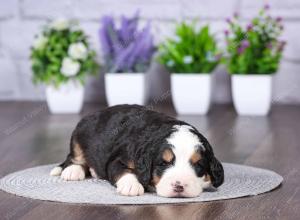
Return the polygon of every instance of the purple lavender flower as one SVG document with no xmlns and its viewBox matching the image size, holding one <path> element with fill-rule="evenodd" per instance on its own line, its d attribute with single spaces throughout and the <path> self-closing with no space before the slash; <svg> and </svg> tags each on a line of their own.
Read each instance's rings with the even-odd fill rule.
<svg viewBox="0 0 300 220">
<path fill-rule="evenodd" d="M 245 48 L 245 49 L 249 47 L 250 45 L 249 41 L 248 40 L 244 40 L 241 42 L 241 46 Z"/>
<path fill-rule="evenodd" d="M 230 18 L 226 18 L 226 22 L 230 24 L 232 23 L 232 20 Z"/>
<path fill-rule="evenodd" d="M 286 41 L 283 41 L 279 42 L 278 50 L 281 51 L 283 51 L 285 47 L 286 43 Z"/>
<path fill-rule="evenodd" d="M 235 19 L 239 18 L 239 13 L 238 12 L 234 12 L 234 18 L 237 18 Z"/>
<path fill-rule="evenodd" d="M 247 40 L 243 40 L 241 43 L 240 47 L 238 49 L 238 54 L 242 54 L 250 45 L 249 41 Z"/>
<path fill-rule="evenodd" d="M 246 26 L 248 33 L 250 30 L 251 32 L 253 28 L 253 24 L 248 24 L 247 27 Z"/>
<path fill-rule="evenodd" d="M 265 46 L 269 49 L 272 49 L 273 47 L 273 46 L 272 42 L 270 42 Z"/>
<path fill-rule="evenodd" d="M 264 7 L 265 10 L 269 10 L 270 9 L 270 5 L 269 4 L 265 4 Z"/>
<path fill-rule="evenodd" d="M 119 29 L 116 28 L 112 16 L 106 16 L 102 18 L 102 27 L 99 32 L 100 39 L 104 56 L 106 71 L 113 72 L 145 72 L 149 66 L 154 52 L 155 52 L 155 48 L 153 44 L 153 38 L 150 31 L 151 29 L 150 24 L 147 24 L 140 32 L 138 29 L 139 14 L 138 12 L 131 18 L 127 18 L 124 16 L 121 17 L 121 25 Z"/>
<path fill-rule="evenodd" d="M 283 17 L 277 17 L 276 20 L 276 22 L 280 23 L 283 19 L 281 18 Z"/>
</svg>

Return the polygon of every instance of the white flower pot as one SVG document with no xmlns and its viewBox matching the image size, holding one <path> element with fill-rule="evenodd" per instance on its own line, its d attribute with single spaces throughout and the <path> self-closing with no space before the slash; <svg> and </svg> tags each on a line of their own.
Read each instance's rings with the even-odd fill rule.
<svg viewBox="0 0 300 220">
<path fill-rule="evenodd" d="M 79 82 L 75 81 L 70 81 L 67 83 L 62 85 L 57 88 L 53 86 L 47 86 L 46 89 L 46 97 L 48 106 L 51 113 L 56 114 L 77 113 L 81 111 L 83 103 L 84 97 L 84 87 Z"/>
<path fill-rule="evenodd" d="M 111 106 L 121 104 L 135 104 L 144 105 L 145 93 L 145 73 L 105 73 L 105 88 L 108 105 Z"/>
<path fill-rule="evenodd" d="M 211 74 L 185 74 L 175 73 L 171 75 L 171 85 L 172 97 L 175 108 L 178 114 L 206 114 L 209 109 L 211 101 L 211 86 L 212 78 Z"/>
<path fill-rule="evenodd" d="M 270 110 L 271 105 L 272 87 L 272 75 L 232 75 L 231 79 L 232 81 L 232 90 L 233 100 L 234 106 L 239 115 L 244 115 L 267 115 Z"/>
</svg>

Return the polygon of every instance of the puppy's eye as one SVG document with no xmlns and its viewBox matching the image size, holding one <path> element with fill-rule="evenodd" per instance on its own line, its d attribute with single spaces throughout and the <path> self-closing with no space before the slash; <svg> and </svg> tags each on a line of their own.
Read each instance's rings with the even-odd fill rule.
<svg viewBox="0 0 300 220">
<path fill-rule="evenodd" d="M 161 161 L 160 166 L 168 166 L 172 164 L 172 161 L 163 161 L 165 160 Z"/>
</svg>

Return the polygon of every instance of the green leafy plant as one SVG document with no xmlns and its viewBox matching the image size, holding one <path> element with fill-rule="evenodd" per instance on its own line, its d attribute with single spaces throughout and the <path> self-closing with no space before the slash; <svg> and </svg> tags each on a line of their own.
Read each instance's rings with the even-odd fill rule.
<svg viewBox="0 0 300 220">
<path fill-rule="evenodd" d="M 37 36 L 31 49 L 31 56 L 33 76 L 33 83 L 44 83 L 47 85 L 51 85 L 58 86 L 71 80 L 78 80 L 83 84 L 87 75 L 97 73 L 99 66 L 96 61 L 96 54 L 94 50 L 90 49 L 88 42 L 88 38 L 75 22 L 64 20 L 56 20 L 44 27 L 42 32 Z"/>
<path fill-rule="evenodd" d="M 205 26 L 199 30 L 196 30 L 195 23 L 189 24 L 183 22 L 178 24 L 176 28 L 176 34 L 174 38 L 169 38 L 159 46 L 159 52 L 158 61 L 167 68 L 170 72 L 175 73 L 211 73 L 216 67 L 219 64 L 221 56 L 220 52 L 218 50 L 216 41 L 213 35 L 211 35 L 209 30 L 209 26 Z"/>
<path fill-rule="evenodd" d="M 259 13 L 259 15 L 252 20 L 250 24 L 243 28 L 239 21 L 239 16 L 236 14 L 233 19 L 226 19 L 231 29 L 225 31 L 227 46 L 227 51 L 228 55 L 226 62 L 229 74 L 273 74 L 278 70 L 280 61 L 282 56 L 282 52 L 286 43 L 279 40 L 281 34 L 283 29 L 281 18 L 273 18 L 267 14 L 269 7 L 267 4 Z"/>
</svg>

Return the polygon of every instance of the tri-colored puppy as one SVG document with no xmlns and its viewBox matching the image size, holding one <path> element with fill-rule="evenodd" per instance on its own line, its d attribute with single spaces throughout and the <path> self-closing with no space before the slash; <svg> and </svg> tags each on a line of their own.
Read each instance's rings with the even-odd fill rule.
<svg viewBox="0 0 300 220">
<path fill-rule="evenodd" d="M 60 175 L 63 180 L 82 180 L 89 175 L 110 181 L 121 195 L 134 196 L 142 195 L 145 190 L 156 191 L 158 195 L 166 197 L 196 197 L 206 188 L 210 186 L 218 187 L 223 183 L 224 173 L 222 165 L 215 157 L 212 149 L 206 138 L 199 133 L 196 128 L 182 121 L 137 105 L 118 105 L 95 113 L 85 117 L 79 122 L 71 137 L 70 152 L 65 161 L 51 171 L 51 175 Z"/>
</svg>

